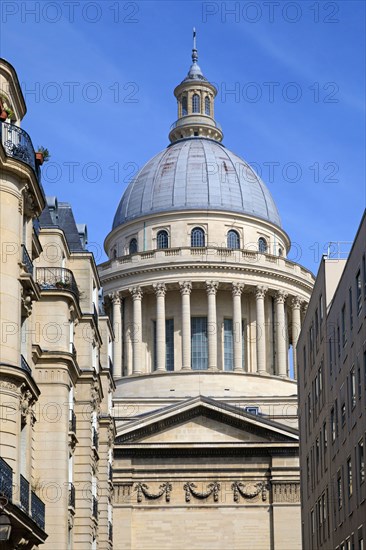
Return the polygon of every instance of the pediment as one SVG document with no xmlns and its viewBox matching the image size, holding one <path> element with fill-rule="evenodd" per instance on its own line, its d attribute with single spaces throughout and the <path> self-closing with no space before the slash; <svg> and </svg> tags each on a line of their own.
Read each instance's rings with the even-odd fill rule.
<svg viewBox="0 0 366 550">
<path fill-rule="evenodd" d="M 282 443 L 298 443 L 298 431 L 260 416 L 251 415 L 236 407 L 204 397 L 200 397 L 185 401 L 162 410 L 153 412 L 136 419 L 117 431 L 116 445 L 128 445 L 132 443 L 156 445 L 167 445 L 238 444 L 257 445 Z"/>
</svg>

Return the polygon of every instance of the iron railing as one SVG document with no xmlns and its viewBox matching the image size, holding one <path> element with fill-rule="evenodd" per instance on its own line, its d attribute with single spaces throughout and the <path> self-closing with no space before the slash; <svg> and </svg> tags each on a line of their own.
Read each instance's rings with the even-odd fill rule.
<svg viewBox="0 0 366 550">
<path fill-rule="evenodd" d="M 108 525 L 108 539 L 109 541 L 113 541 L 113 526 L 111 522 L 109 520 Z"/>
<path fill-rule="evenodd" d="M 31 515 L 35 523 L 43 530 L 44 530 L 45 526 L 45 506 L 41 499 L 32 491 L 31 492 Z"/>
<path fill-rule="evenodd" d="M 35 151 L 29 134 L 21 128 L 13 124 L 2 122 L 0 125 L 1 143 L 7 156 L 14 158 L 23 162 L 30 166 L 33 170 L 36 176 L 43 195 L 45 194 L 41 182 L 41 172 L 35 158 Z"/>
<path fill-rule="evenodd" d="M 69 432 L 76 433 L 76 415 L 74 411 L 75 410 L 70 409 L 69 428 Z"/>
<path fill-rule="evenodd" d="M 92 432 L 92 441 L 93 447 L 98 451 L 99 439 L 98 433 L 95 427 L 93 425 Z"/>
<path fill-rule="evenodd" d="M 21 355 L 21 369 L 31 374 L 32 372 L 32 371 L 29 365 L 23 355 Z"/>
<path fill-rule="evenodd" d="M 75 487 L 73 483 L 71 482 L 69 482 L 69 489 L 68 502 L 68 506 L 75 509 Z"/>
<path fill-rule="evenodd" d="M 72 292 L 79 299 L 79 291 L 72 271 L 68 269 L 64 268 L 48 267 L 37 267 L 36 278 L 37 282 L 40 286 L 42 290 L 53 290 L 57 289 L 66 290 Z"/>
<path fill-rule="evenodd" d="M 30 499 L 30 486 L 28 480 L 22 475 L 20 475 L 20 504 L 23 509 L 28 513 L 29 509 Z"/>
<path fill-rule="evenodd" d="M 98 519 L 98 503 L 97 499 L 93 494 L 92 501 L 92 514 L 95 519 Z"/>
<path fill-rule="evenodd" d="M 5 460 L 0 457 L 0 494 L 4 495 L 8 500 L 8 501 L 12 501 L 13 491 L 13 470 Z"/>
<path fill-rule="evenodd" d="M 26 246 L 23 244 L 21 245 L 22 249 L 22 262 L 25 267 L 27 272 L 31 275 L 33 276 L 34 272 L 34 268 L 32 260 L 27 250 Z"/>
</svg>

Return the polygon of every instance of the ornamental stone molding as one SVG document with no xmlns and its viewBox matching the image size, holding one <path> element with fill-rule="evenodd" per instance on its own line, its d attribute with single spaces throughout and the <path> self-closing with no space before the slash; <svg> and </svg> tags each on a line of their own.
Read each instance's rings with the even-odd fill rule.
<svg viewBox="0 0 366 550">
<path fill-rule="evenodd" d="M 166 293 L 167 292 L 165 283 L 154 283 L 153 286 L 154 291 L 157 297 L 165 297 Z"/>
<path fill-rule="evenodd" d="M 31 418 L 34 416 L 33 413 L 32 409 L 33 397 L 31 393 L 26 387 L 24 384 L 21 389 L 20 402 L 20 408 L 21 418 L 24 423 L 26 423 L 28 415 L 30 415 L 32 423 L 33 422 L 35 421 Z"/>
<path fill-rule="evenodd" d="M 18 393 L 20 392 L 20 385 L 15 384 L 13 380 L 14 379 L 3 377 L 0 381 L 0 388 L 2 388 L 6 390 L 9 390 L 13 392 Z"/>
<path fill-rule="evenodd" d="M 245 285 L 243 283 L 239 283 L 235 282 L 233 283 L 232 284 L 232 292 L 233 296 L 241 296 L 242 293 Z"/>
<path fill-rule="evenodd" d="M 131 494 L 131 490 L 133 486 L 133 482 L 128 482 L 126 483 L 119 483 L 118 485 L 114 484 L 114 490 L 113 499 L 115 503 L 119 503 L 120 504 L 128 502 L 130 502 Z"/>
<path fill-rule="evenodd" d="M 299 310 L 301 309 L 302 301 L 300 297 L 298 296 L 296 296 L 291 299 L 291 305 L 292 309 L 296 309 Z"/>
<path fill-rule="evenodd" d="M 181 294 L 184 295 L 190 295 L 192 290 L 192 283 L 189 281 L 179 282 L 180 290 Z"/>
<path fill-rule="evenodd" d="M 219 285 L 220 284 L 216 281 L 206 281 L 206 290 L 208 295 L 216 295 Z"/>
<path fill-rule="evenodd" d="M 164 482 L 159 485 L 159 489 L 157 493 L 153 493 L 149 490 L 149 486 L 146 484 L 141 482 L 137 482 L 134 489 L 137 493 L 137 503 L 141 503 L 144 497 L 149 500 L 155 500 L 161 498 L 165 493 L 165 501 L 170 503 L 170 496 L 172 489 L 172 484 L 169 482 Z"/>
<path fill-rule="evenodd" d="M 244 498 L 248 499 L 252 499 L 256 497 L 261 494 L 262 501 L 266 502 L 267 498 L 268 485 L 264 482 L 258 482 L 256 483 L 252 482 L 244 483 L 239 481 L 232 482 L 231 488 L 233 491 L 233 496 L 234 502 L 239 502 L 240 498 L 240 494 Z"/>
<path fill-rule="evenodd" d="M 272 482 L 272 494 L 274 503 L 300 503 L 300 483 L 289 482 L 287 483 L 280 483 Z"/>
<path fill-rule="evenodd" d="M 119 292 L 113 292 L 109 294 L 108 293 L 108 297 L 113 304 L 114 305 L 120 305 L 121 303 L 121 296 Z"/>
<path fill-rule="evenodd" d="M 256 299 L 264 299 L 265 296 L 268 290 L 269 289 L 265 286 L 257 286 L 255 289 L 255 293 Z"/>
<path fill-rule="evenodd" d="M 275 300 L 277 304 L 284 304 L 288 295 L 285 291 L 281 290 L 278 290 L 275 295 Z"/>
<path fill-rule="evenodd" d="M 142 300 L 143 294 L 143 292 L 140 286 L 136 286 L 129 289 L 130 295 L 131 293 L 132 299 L 133 301 L 138 300 Z"/>
<path fill-rule="evenodd" d="M 208 484 L 206 490 L 207 491 L 199 492 L 197 490 L 197 485 L 192 482 L 187 482 L 182 486 L 185 491 L 185 498 L 186 502 L 190 502 L 192 496 L 198 499 L 206 499 L 212 495 L 215 502 L 217 502 L 219 497 L 220 486 L 219 482 L 215 481 Z"/>
</svg>

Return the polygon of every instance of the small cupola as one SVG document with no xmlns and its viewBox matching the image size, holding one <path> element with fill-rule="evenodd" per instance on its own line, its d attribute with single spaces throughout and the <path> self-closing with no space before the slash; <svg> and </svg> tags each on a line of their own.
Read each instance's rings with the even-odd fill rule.
<svg viewBox="0 0 366 550">
<path fill-rule="evenodd" d="M 208 81 L 203 74 L 198 62 L 198 53 L 196 45 L 196 32 L 193 28 L 193 37 L 192 64 L 185 79 L 175 88 L 174 94 L 177 99 L 178 107 L 178 119 L 172 126 L 169 135 L 170 142 L 174 142 L 182 139 L 198 137 L 206 137 L 221 142 L 223 138 L 223 134 L 220 125 L 214 120 L 214 100 L 217 94 L 217 90 L 215 86 Z"/>
</svg>

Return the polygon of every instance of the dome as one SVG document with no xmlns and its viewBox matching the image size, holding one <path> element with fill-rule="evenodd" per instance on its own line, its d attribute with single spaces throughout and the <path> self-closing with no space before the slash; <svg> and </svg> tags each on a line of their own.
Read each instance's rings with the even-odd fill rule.
<svg viewBox="0 0 366 550">
<path fill-rule="evenodd" d="M 113 229 L 124 223 L 137 218 L 159 213 L 190 210 L 217 210 L 245 214 L 259 218 L 281 227 L 281 223 L 278 211 L 270 192 L 252 168 L 242 159 L 217 141 L 198 137 L 181 140 L 173 143 L 148 162 L 131 182 L 123 195 L 114 218 Z"/>
</svg>

